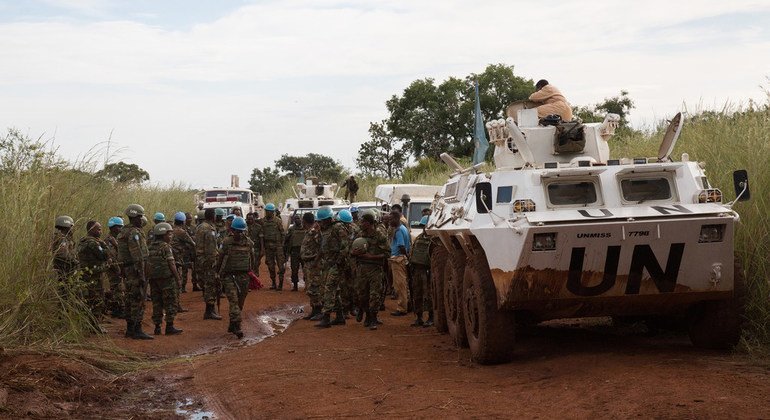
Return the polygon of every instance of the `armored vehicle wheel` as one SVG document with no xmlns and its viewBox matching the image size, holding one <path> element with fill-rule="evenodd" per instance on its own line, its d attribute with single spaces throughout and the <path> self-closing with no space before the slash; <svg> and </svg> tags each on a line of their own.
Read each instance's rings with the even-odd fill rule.
<svg viewBox="0 0 770 420">
<path fill-rule="evenodd" d="M 447 332 L 447 321 L 444 306 L 444 296 L 445 268 L 447 264 L 447 251 L 442 245 L 433 245 L 431 255 L 431 264 L 432 300 L 434 312 L 434 324 L 437 330 L 443 333 Z"/>
<path fill-rule="evenodd" d="M 689 334 L 692 344 L 698 347 L 714 349 L 728 349 L 736 345 L 740 339 L 742 326 L 744 318 L 746 291 L 745 278 L 742 266 L 736 257 L 734 261 L 734 284 L 733 299 L 703 302 L 694 307 L 691 314 L 689 329 Z"/>
<path fill-rule="evenodd" d="M 459 347 L 468 347 L 462 308 L 462 288 L 465 266 L 465 257 L 457 255 L 450 258 L 449 264 L 446 265 L 444 287 L 444 301 L 447 329 L 455 344 Z"/>
<path fill-rule="evenodd" d="M 494 364 L 507 362 L 512 358 L 515 341 L 515 317 L 513 312 L 499 310 L 497 306 L 497 295 L 485 257 L 481 254 L 476 256 L 470 261 L 465 271 L 463 297 L 463 304 L 466 332 L 472 358 L 476 362 L 482 364 Z"/>
</svg>

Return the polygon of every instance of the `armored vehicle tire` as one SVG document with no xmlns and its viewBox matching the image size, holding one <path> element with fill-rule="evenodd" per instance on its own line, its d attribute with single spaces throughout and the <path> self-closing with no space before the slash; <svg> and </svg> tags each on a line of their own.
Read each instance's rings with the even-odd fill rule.
<svg viewBox="0 0 770 420">
<path fill-rule="evenodd" d="M 485 257 L 481 254 L 474 257 L 466 268 L 465 272 L 463 292 L 463 307 L 466 333 L 473 361 L 482 364 L 491 364 L 504 363 L 511 360 L 515 343 L 515 317 L 513 312 L 499 310 L 497 306 L 497 295 Z"/>
<path fill-rule="evenodd" d="M 465 266 L 465 257 L 457 255 L 449 258 L 449 264 L 446 265 L 444 287 L 444 303 L 447 329 L 456 346 L 461 347 L 468 347 L 462 308 L 462 289 Z"/>
<path fill-rule="evenodd" d="M 431 250 L 431 286 L 432 300 L 434 312 L 434 322 L 435 328 L 440 332 L 447 333 L 447 321 L 444 306 L 444 294 L 445 268 L 447 264 L 447 251 L 442 245 L 434 245 Z"/>
<path fill-rule="evenodd" d="M 689 335 L 692 343 L 697 347 L 713 349 L 728 349 L 736 345 L 740 339 L 742 326 L 744 318 L 746 291 L 745 278 L 742 266 L 736 256 L 734 266 L 734 284 L 733 299 L 703 302 L 695 306 L 691 313 L 689 329 Z"/>
</svg>

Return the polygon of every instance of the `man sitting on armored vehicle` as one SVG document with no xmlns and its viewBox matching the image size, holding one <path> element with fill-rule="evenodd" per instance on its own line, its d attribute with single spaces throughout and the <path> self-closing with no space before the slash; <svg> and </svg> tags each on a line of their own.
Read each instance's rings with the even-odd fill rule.
<svg viewBox="0 0 770 420">
<path fill-rule="evenodd" d="M 536 84 L 536 91 L 529 96 L 529 100 L 538 103 L 537 109 L 539 119 L 550 115 L 559 115 L 563 121 L 571 121 L 573 117 L 571 106 L 561 92 L 557 88 L 552 85 L 545 79 L 541 79 Z"/>
</svg>

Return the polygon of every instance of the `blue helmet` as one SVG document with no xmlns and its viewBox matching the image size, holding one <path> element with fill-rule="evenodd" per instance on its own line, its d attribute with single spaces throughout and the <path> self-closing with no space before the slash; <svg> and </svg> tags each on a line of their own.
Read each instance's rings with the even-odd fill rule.
<svg viewBox="0 0 770 420">
<path fill-rule="evenodd" d="M 352 223 L 353 220 L 351 212 L 349 210 L 343 209 L 344 210 L 340 210 L 338 216 L 338 220 L 339 220 L 344 223 Z"/>
<path fill-rule="evenodd" d="M 422 226 L 427 226 L 429 220 L 429 216 L 425 215 L 426 216 L 422 216 L 422 217 L 419 224 Z"/>
<path fill-rule="evenodd" d="M 153 220 L 157 222 L 161 222 L 165 221 L 165 216 L 163 213 L 159 212 L 158 212 L 154 214 Z"/>
<path fill-rule="evenodd" d="M 247 225 L 245 219 L 239 216 L 235 216 L 232 222 L 230 227 L 235 230 L 244 231 L 247 229 Z"/>
<path fill-rule="evenodd" d="M 316 220 L 319 221 L 330 219 L 333 217 L 333 212 L 331 207 L 329 206 L 321 206 L 316 213 Z"/>
<path fill-rule="evenodd" d="M 186 217 L 185 213 L 180 211 L 181 212 L 176 212 L 174 216 L 174 220 L 178 222 L 184 222 L 186 221 Z"/>
<path fill-rule="evenodd" d="M 352 213 L 356 213 L 359 212 L 359 208 L 356 206 L 351 206 L 349 210 L 351 214 Z"/>
<path fill-rule="evenodd" d="M 124 226 L 124 222 L 122 218 L 120 217 L 111 217 L 108 221 L 107 225 L 109 229 L 110 228 L 114 226 Z"/>
<path fill-rule="evenodd" d="M 267 211 L 276 211 L 276 207 L 275 204 L 271 203 L 269 203 L 265 206 L 264 210 Z"/>
<path fill-rule="evenodd" d="M 216 208 L 215 211 L 215 216 L 225 216 L 225 210 L 222 208 Z"/>
<path fill-rule="evenodd" d="M 237 215 L 230 213 L 232 214 L 228 214 L 226 217 L 227 220 L 231 220 L 232 222 L 236 216 Z"/>
</svg>

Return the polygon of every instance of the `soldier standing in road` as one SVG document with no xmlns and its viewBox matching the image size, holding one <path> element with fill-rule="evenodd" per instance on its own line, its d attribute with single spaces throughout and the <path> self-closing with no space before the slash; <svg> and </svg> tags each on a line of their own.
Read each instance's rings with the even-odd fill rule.
<svg viewBox="0 0 770 420">
<path fill-rule="evenodd" d="M 322 315 L 322 301 L 320 291 L 320 263 L 318 258 L 321 244 L 320 228 L 315 222 L 315 217 L 313 213 L 307 212 L 302 215 L 302 219 L 303 227 L 306 232 L 301 247 L 300 254 L 302 259 L 303 273 L 305 284 L 305 291 L 308 296 L 312 310 L 304 319 L 316 321 L 321 319 Z"/>
<path fill-rule="evenodd" d="M 431 295 L 431 287 L 429 275 L 430 265 L 430 248 L 432 241 L 431 237 L 424 231 L 430 217 L 426 215 L 421 218 L 420 225 L 423 230 L 417 237 L 412 245 L 409 260 L 412 276 L 413 307 L 416 319 L 412 326 L 429 326 L 433 325 L 434 319 Z M 424 323 L 422 316 L 424 311 L 428 311 L 428 319 Z"/>
<path fill-rule="evenodd" d="M 301 257 L 301 248 L 306 232 L 300 216 L 298 213 L 293 216 L 293 223 L 288 230 L 284 242 L 284 250 L 286 255 L 290 257 L 291 276 L 291 280 L 293 284 L 292 291 L 298 291 L 299 271 L 302 264 Z M 307 288 L 307 280 L 305 280 L 306 286 Z M 304 274 L 304 266 L 303 269 Z"/>
<path fill-rule="evenodd" d="M 259 276 L 259 270 L 263 253 L 263 237 L 262 222 L 258 217 L 258 213 L 248 213 L 246 218 L 249 238 L 254 242 L 254 248 L 255 258 L 253 270 L 256 275 Z"/>
<path fill-rule="evenodd" d="M 241 314 L 248 291 L 249 277 L 248 273 L 253 270 L 254 252 L 254 244 L 246 235 L 247 225 L 244 219 L 239 216 L 234 218 L 231 224 L 231 234 L 224 239 L 222 249 L 217 266 L 223 283 L 224 292 L 227 297 L 229 306 L 229 324 L 228 331 L 236 335 L 239 339 L 243 337 L 241 326 Z"/>
<path fill-rule="evenodd" d="M 107 267 L 108 260 L 107 245 L 101 240 L 102 228 L 98 222 L 92 220 L 87 222 L 86 227 L 87 231 L 85 236 L 79 241 L 78 248 L 78 258 L 82 273 L 81 279 L 83 286 L 82 292 L 85 301 L 91 312 L 91 321 L 94 329 L 98 332 L 105 333 L 106 331 L 99 326 L 104 310 L 105 286 L 103 282 L 103 274 Z"/>
<path fill-rule="evenodd" d="M 321 267 L 321 275 L 323 287 L 323 316 L 320 323 L 315 326 L 322 328 L 327 328 L 333 325 L 344 325 L 345 321 L 340 294 L 340 282 L 345 261 L 348 257 L 349 240 L 347 233 L 341 223 L 333 221 L 333 212 L 330 206 L 322 206 L 317 212 L 317 216 L 321 229 L 321 246 L 319 252 L 319 256 Z M 331 321 L 331 313 L 336 311 L 337 317 Z"/>
<path fill-rule="evenodd" d="M 282 246 L 284 238 L 284 229 L 280 218 L 276 216 L 277 209 L 273 203 L 268 203 L 265 207 L 265 217 L 262 222 L 264 246 L 265 258 L 265 264 L 267 265 L 271 279 L 271 285 L 270 289 L 278 290 L 282 290 L 285 272 L 285 259 Z M 276 283 L 276 265 L 278 269 L 278 283 Z"/>
<path fill-rule="evenodd" d="M 180 293 L 185 293 L 192 259 L 195 252 L 195 243 L 189 234 L 185 224 L 187 220 L 186 214 L 182 212 L 177 212 L 174 216 L 173 236 L 171 244 L 178 269 L 182 279 L 180 289 Z"/>
<path fill-rule="evenodd" d="M 393 285 L 397 298 L 397 310 L 390 314 L 394 316 L 403 316 L 407 314 L 408 304 L 409 298 L 407 276 L 407 258 L 410 248 L 410 239 L 408 231 L 401 221 L 401 215 L 398 211 L 392 210 L 390 217 L 390 223 L 393 230 L 393 236 L 391 240 L 391 256 L 389 260 L 390 268 L 392 276 Z"/>
<path fill-rule="evenodd" d="M 147 245 L 142 228 L 143 226 L 144 208 L 137 204 L 130 204 L 124 212 L 129 219 L 129 224 L 123 228 L 118 236 L 118 259 L 124 271 L 124 275 L 127 291 L 127 326 L 126 337 L 137 339 L 149 339 L 153 338 L 142 331 L 142 323 L 144 312 L 145 290 L 146 280 L 145 273 L 148 254 Z"/>
<path fill-rule="evenodd" d="M 216 240 L 217 248 L 221 250 L 221 245 L 226 235 L 228 230 L 225 219 L 226 214 L 224 209 L 220 208 L 215 208 L 215 221 L 214 225 L 216 233 Z"/>
<path fill-rule="evenodd" d="M 149 257 L 148 261 L 149 267 L 149 280 L 151 288 L 152 306 L 152 318 L 154 325 L 154 335 L 160 335 L 164 312 L 166 324 L 165 335 L 175 335 L 183 332 L 173 326 L 178 305 L 178 292 L 181 282 L 181 278 L 176 265 L 171 244 L 171 238 L 173 234 L 173 229 L 170 224 L 162 222 L 155 225 L 152 231 L 154 238 L 148 249 Z"/>
<path fill-rule="evenodd" d="M 53 267 L 58 279 L 60 292 L 64 292 L 67 279 L 78 269 L 78 262 L 76 254 L 75 243 L 72 236 L 72 229 L 74 225 L 73 219 L 69 216 L 60 216 L 55 219 L 55 229 L 51 247 L 51 251 L 53 258 Z"/>
<path fill-rule="evenodd" d="M 110 233 L 105 237 L 105 242 L 110 265 L 107 271 L 108 280 L 111 293 L 107 302 L 107 307 L 111 312 L 111 316 L 115 318 L 126 318 L 125 301 L 125 287 L 123 283 L 122 271 L 118 263 L 118 246 L 117 237 L 124 225 L 123 219 L 119 217 L 113 217 L 108 220 L 107 225 Z"/>
<path fill-rule="evenodd" d="M 215 266 L 219 252 L 218 245 L 217 231 L 214 225 L 215 221 L 215 209 L 207 208 L 204 214 L 204 221 L 200 224 L 196 230 L 195 238 L 196 250 L 196 268 L 198 279 L 203 285 L 203 296 L 206 306 L 204 315 L 204 319 L 222 320 L 221 316 L 216 311 L 215 306 L 219 291 L 220 290 L 215 270 Z"/>
<path fill-rule="evenodd" d="M 352 256 L 348 255 L 344 260 L 341 274 L 342 274 L 340 286 L 340 295 L 344 311 L 349 312 L 355 317 L 358 311 L 356 303 L 355 290 L 355 283 L 354 279 L 355 275 L 355 262 Z M 351 243 L 360 233 L 358 225 L 353 222 L 352 215 L 349 210 L 343 209 L 338 214 L 338 219 L 342 226 L 345 230 L 347 235 L 348 243 Z"/>
<path fill-rule="evenodd" d="M 357 301 L 359 310 L 356 320 L 360 322 L 365 314 L 364 326 L 372 330 L 376 330 L 379 323 L 377 316 L 381 300 L 384 272 L 384 264 L 389 254 L 389 248 L 385 234 L 377 229 L 377 222 L 373 213 L 365 212 L 361 218 L 361 230 L 360 235 L 354 242 L 351 253 L 356 259 L 356 267 L 357 271 L 356 280 Z"/>
</svg>

